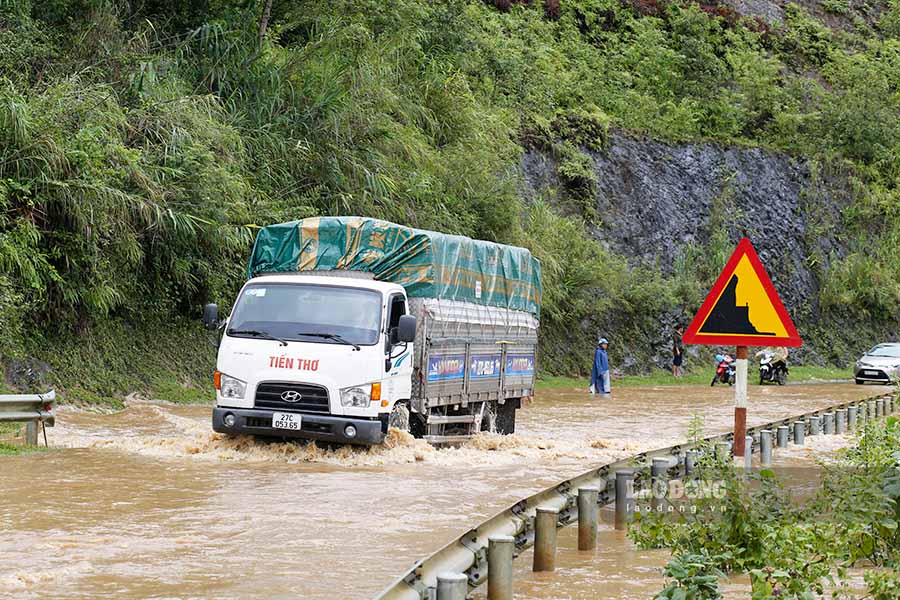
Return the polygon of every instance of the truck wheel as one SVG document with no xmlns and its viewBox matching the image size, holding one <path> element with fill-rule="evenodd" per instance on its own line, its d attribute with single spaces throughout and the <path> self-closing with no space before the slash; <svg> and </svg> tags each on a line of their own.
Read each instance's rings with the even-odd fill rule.
<svg viewBox="0 0 900 600">
<path fill-rule="evenodd" d="M 502 435 L 509 435 L 515 433 L 516 411 L 520 405 L 519 399 L 507 399 L 503 405 L 496 403 L 496 432 Z"/>
<path fill-rule="evenodd" d="M 409 433 L 418 439 L 424 436 L 426 427 L 424 420 L 420 414 L 411 411 L 409 405 L 405 402 L 397 402 L 392 411 L 389 418 L 389 426 Z"/>
<path fill-rule="evenodd" d="M 414 412 L 410 414 L 409 423 L 409 433 L 415 438 L 421 439 L 427 434 L 427 427 L 425 419 L 421 414 Z"/>
</svg>

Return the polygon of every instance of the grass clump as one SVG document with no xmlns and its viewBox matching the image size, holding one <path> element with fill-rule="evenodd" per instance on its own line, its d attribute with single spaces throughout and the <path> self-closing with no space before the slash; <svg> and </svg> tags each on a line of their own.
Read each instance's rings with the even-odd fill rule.
<svg viewBox="0 0 900 600">
<path fill-rule="evenodd" d="M 22 451 L 21 447 L 6 443 L 0 441 L 0 456 L 11 456 L 20 454 Z"/>
</svg>

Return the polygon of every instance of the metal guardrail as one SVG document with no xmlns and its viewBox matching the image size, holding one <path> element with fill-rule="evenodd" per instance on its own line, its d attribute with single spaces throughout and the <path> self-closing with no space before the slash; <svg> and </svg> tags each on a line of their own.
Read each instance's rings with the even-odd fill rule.
<svg viewBox="0 0 900 600">
<path fill-rule="evenodd" d="M 616 496 L 616 471 L 633 472 L 634 489 L 640 489 L 644 482 L 649 482 L 654 458 L 669 458 L 668 476 L 675 478 L 684 476 L 687 451 L 696 448 L 693 444 L 686 443 L 648 451 L 597 467 L 523 499 L 471 529 L 431 555 L 417 562 L 377 596 L 374 600 L 436 600 L 439 575 L 462 573 L 468 578 L 468 589 L 479 586 L 487 580 L 489 537 L 513 536 L 515 557 L 534 545 L 537 508 L 558 510 L 557 527 L 563 527 L 578 520 L 578 489 L 595 487 L 598 491 L 597 504 L 601 507 L 614 503 Z M 834 422 L 834 412 L 854 407 L 860 415 L 874 418 L 893 413 L 895 404 L 895 395 L 888 394 L 855 401 L 846 402 L 746 429 L 748 438 L 752 436 L 751 453 L 760 449 L 761 431 L 787 426 L 790 440 L 799 432 L 798 441 L 802 440 L 806 433 L 817 434 L 820 420 Z M 704 438 L 708 442 L 733 442 L 733 432 Z M 771 445 L 769 433 L 762 437 Z M 790 426 L 801 420 L 802 426 Z"/>
<path fill-rule="evenodd" d="M 47 444 L 46 427 L 55 425 L 55 402 L 56 398 L 55 391 L 52 390 L 43 394 L 0 395 L 0 422 L 26 422 L 26 445 L 38 445 L 38 423 L 43 431 L 45 445 Z"/>
</svg>

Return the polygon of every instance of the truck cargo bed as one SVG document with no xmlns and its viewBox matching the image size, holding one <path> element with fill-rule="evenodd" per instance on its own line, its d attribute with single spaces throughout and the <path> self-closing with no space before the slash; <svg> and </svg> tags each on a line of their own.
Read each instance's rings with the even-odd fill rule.
<svg viewBox="0 0 900 600">
<path fill-rule="evenodd" d="M 490 401 L 502 403 L 509 398 L 521 398 L 533 395 L 537 345 L 538 321 L 528 313 L 461 302 L 432 299 L 410 299 L 410 307 L 419 324 L 415 346 L 412 407 L 414 411 L 424 414 L 430 409 L 443 406 L 465 406 L 471 403 Z"/>
</svg>

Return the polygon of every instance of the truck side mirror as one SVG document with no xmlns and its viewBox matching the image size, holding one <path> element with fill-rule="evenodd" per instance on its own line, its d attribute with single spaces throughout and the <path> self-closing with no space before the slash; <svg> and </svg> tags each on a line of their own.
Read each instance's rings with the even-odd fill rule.
<svg viewBox="0 0 900 600">
<path fill-rule="evenodd" d="M 397 337 L 400 342 L 408 343 L 414 341 L 416 336 L 416 330 L 417 324 L 416 317 L 412 315 L 401 315 L 399 319 L 397 330 Z"/>
<path fill-rule="evenodd" d="M 216 328 L 218 324 L 218 308 L 216 303 L 209 303 L 204 306 L 204 308 L 202 320 L 203 324 L 206 328 L 211 330 Z"/>
</svg>

